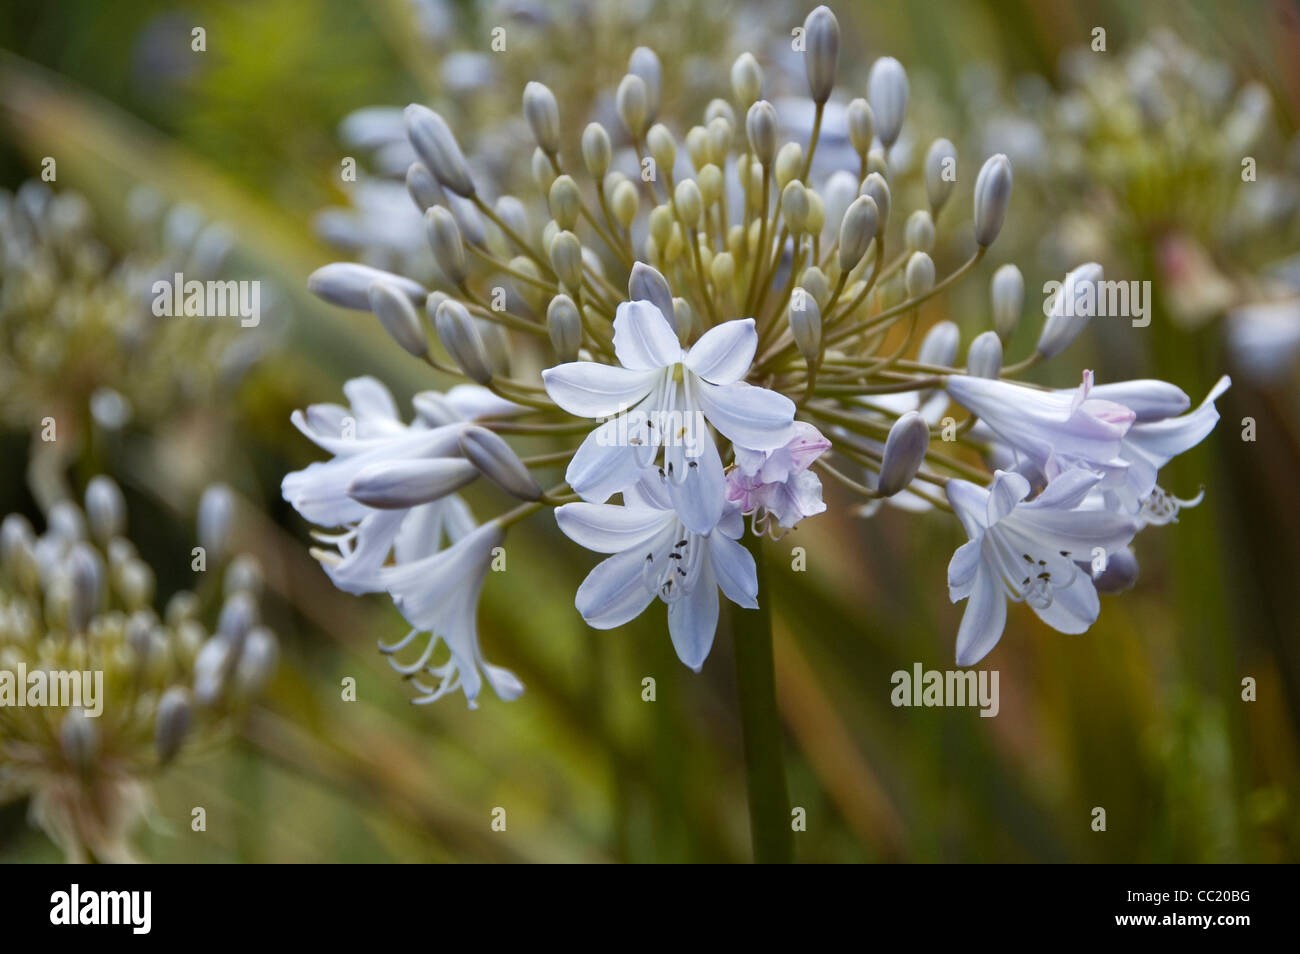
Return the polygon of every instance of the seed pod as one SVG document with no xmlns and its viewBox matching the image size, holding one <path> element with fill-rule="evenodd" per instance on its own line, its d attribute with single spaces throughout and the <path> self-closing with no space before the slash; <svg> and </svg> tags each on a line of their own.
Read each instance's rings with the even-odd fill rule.
<svg viewBox="0 0 1300 954">
<path fill-rule="evenodd" d="M 909 92 L 909 88 L 906 73 L 899 61 L 891 57 L 883 57 L 876 60 L 871 69 L 868 79 L 868 98 L 874 115 L 877 135 L 886 149 L 890 148 L 897 140 L 902 128 Z"/>
<path fill-rule="evenodd" d="M 914 299 L 926 294 L 933 289 L 935 282 L 935 266 L 930 256 L 924 252 L 919 251 L 912 253 L 907 263 L 905 273 L 905 288 L 908 299 Z"/>
<path fill-rule="evenodd" d="M 876 236 L 883 235 L 888 222 L 891 205 L 891 191 L 884 177 L 876 172 L 872 172 L 865 178 L 860 194 L 872 198 L 876 206 L 877 212 Z"/>
<path fill-rule="evenodd" d="M 974 377 L 995 379 L 999 377 L 1003 363 L 1003 348 L 1001 339 L 995 331 L 986 331 L 977 336 L 972 342 L 968 350 L 967 365 L 967 373 Z"/>
<path fill-rule="evenodd" d="M 987 160 L 978 175 L 974 192 L 975 241 L 982 247 L 987 247 L 993 243 L 1001 229 L 1009 203 L 1012 189 L 1012 168 L 1005 154 L 997 154 Z"/>
<path fill-rule="evenodd" d="M 640 141 L 645 133 L 649 117 L 648 91 L 644 79 L 634 74 L 628 74 L 623 78 L 618 87 L 616 95 L 616 107 L 621 120 L 634 141 Z"/>
<path fill-rule="evenodd" d="M 593 180 L 600 182 L 608 171 L 612 156 L 612 147 L 608 133 L 599 122 L 590 122 L 584 130 L 581 142 L 581 149 L 584 163 Z"/>
<path fill-rule="evenodd" d="M 166 765 L 176 756 L 188 732 L 192 719 L 193 702 L 191 693 L 187 688 L 180 686 L 172 686 L 162 694 L 157 707 L 155 719 L 155 746 L 160 765 Z"/>
<path fill-rule="evenodd" d="M 755 57 L 750 52 L 744 52 L 733 63 L 730 74 L 731 83 L 733 94 L 742 108 L 748 109 L 761 95 L 762 81 L 762 70 Z"/>
<path fill-rule="evenodd" d="M 553 297 L 547 309 L 547 330 L 554 349 L 561 362 L 577 361 L 582 338 L 582 329 L 581 318 L 577 306 L 569 296 L 560 294 Z"/>
<path fill-rule="evenodd" d="M 404 114 L 407 134 L 412 146 L 424 164 L 434 175 L 443 187 L 460 196 L 468 198 L 474 195 L 475 188 L 463 155 L 453 134 L 445 122 L 438 114 L 419 104 L 410 104 Z"/>
<path fill-rule="evenodd" d="M 459 458 L 423 458 L 406 460 L 381 461 L 363 467 L 348 484 L 346 491 L 349 497 L 366 506 L 382 510 L 404 510 L 441 499 L 462 488 L 477 477 L 478 471 L 468 462 Z"/>
<path fill-rule="evenodd" d="M 112 538 L 121 534 L 125 526 L 126 516 L 125 500 L 119 487 L 111 478 L 103 475 L 97 475 L 90 480 L 87 486 L 85 496 L 85 509 L 90 530 L 95 540 L 104 545 Z"/>
<path fill-rule="evenodd" d="M 1008 340 L 1014 332 L 1021 316 L 1025 292 L 1024 279 L 1018 267 L 1013 264 L 1005 264 L 995 271 L 991 281 L 991 308 L 996 332 L 1004 342 Z"/>
<path fill-rule="evenodd" d="M 571 231 L 576 227 L 581 207 L 581 194 L 575 181 L 569 175 L 560 175 L 553 182 L 550 188 L 548 198 L 549 209 L 554 220 L 562 230 Z"/>
<path fill-rule="evenodd" d="M 857 154 L 864 159 L 871 150 L 875 134 L 875 122 L 873 113 L 867 101 L 862 98 L 856 98 L 849 103 L 846 109 L 846 122 L 851 144 Z"/>
<path fill-rule="evenodd" d="M 932 143 L 925 157 L 924 170 L 927 199 L 932 213 L 937 213 L 947 201 L 955 187 L 956 149 L 947 138 L 939 138 Z"/>
<path fill-rule="evenodd" d="M 480 472 L 503 490 L 522 500 L 535 501 L 542 497 L 542 489 L 520 458 L 503 438 L 494 432 L 480 426 L 469 426 L 460 435 L 460 446 L 465 458 Z"/>
<path fill-rule="evenodd" d="M 443 273 L 452 284 L 459 286 L 468 278 L 468 268 L 463 240 L 458 224 L 451 212 L 440 206 L 432 206 L 425 214 L 425 224 L 426 234 L 436 262 Z M 401 296 L 410 305 L 409 297 Z M 400 291 L 393 289 L 393 293 L 400 295 Z M 377 281 L 375 285 L 386 284 Z"/>
<path fill-rule="evenodd" d="M 823 5 L 814 9 L 805 20 L 804 29 L 806 46 L 804 56 L 806 74 L 812 99 L 818 105 L 824 104 L 829 97 L 834 86 L 839 51 L 840 31 L 837 19 L 829 8 Z"/>
<path fill-rule="evenodd" d="M 793 297 L 788 312 L 788 319 L 791 332 L 800 353 L 811 367 L 821 360 L 822 335 L 822 320 L 821 311 L 816 299 L 806 292 Z"/>
<path fill-rule="evenodd" d="M 658 115 L 661 101 L 662 75 L 662 66 L 656 53 L 648 47 L 640 46 L 635 48 L 629 59 L 628 73 L 640 77 L 646 89 L 646 114 L 648 122 L 654 122 Z"/>
<path fill-rule="evenodd" d="M 452 299 L 446 299 L 438 305 L 434 318 L 435 330 L 442 345 L 463 373 L 475 383 L 485 385 L 492 379 L 492 368 L 484 343 L 476 325 L 463 305 Z"/>
<path fill-rule="evenodd" d="M 325 301 L 341 307 L 364 311 L 370 311 L 369 288 L 377 280 L 382 279 L 415 302 L 423 302 L 428 292 L 418 283 L 398 275 L 357 263 L 332 263 L 319 268 L 308 277 L 307 289 Z"/>
<path fill-rule="evenodd" d="M 370 294 L 371 306 L 380 323 L 388 333 L 404 350 L 416 357 L 425 357 L 428 349 L 425 329 L 410 299 L 384 281 L 378 281 L 371 285 Z M 448 213 L 447 219 L 455 227 Z"/>
<path fill-rule="evenodd" d="M 918 411 L 909 411 L 901 416 L 890 429 L 882 455 L 881 467 L 877 484 L 877 490 L 881 497 L 890 497 L 907 488 L 915 478 L 924 460 L 930 437 L 929 425 Z"/>
<path fill-rule="evenodd" d="M 523 112 L 538 145 L 548 156 L 556 156 L 560 147 L 560 124 L 558 104 L 552 91 L 542 83 L 531 81 L 526 84 L 523 95 Z"/>
<path fill-rule="evenodd" d="M 936 237 L 934 224 L 930 213 L 924 210 L 917 210 L 910 215 L 905 226 L 905 243 L 908 251 L 920 251 L 929 253 L 933 250 Z"/>
<path fill-rule="evenodd" d="M 560 231 L 551 242 L 549 248 L 549 255 L 551 267 L 561 282 L 570 293 L 576 293 L 581 289 L 583 260 L 581 243 L 572 231 Z"/>
<path fill-rule="evenodd" d="M 751 149 L 761 166 L 769 166 L 774 160 L 777 147 L 777 119 L 774 107 L 765 100 L 758 100 L 749 107 L 746 118 L 746 132 Z"/>
</svg>

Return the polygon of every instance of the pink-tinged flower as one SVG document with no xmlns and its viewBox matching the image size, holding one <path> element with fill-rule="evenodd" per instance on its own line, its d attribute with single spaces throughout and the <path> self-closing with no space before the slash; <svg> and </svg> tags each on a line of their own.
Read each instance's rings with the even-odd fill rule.
<svg viewBox="0 0 1300 954">
<path fill-rule="evenodd" d="M 821 481 L 807 468 L 832 445 L 814 426 L 805 422 L 794 422 L 794 435 L 785 445 L 766 451 L 735 446 L 735 466 L 726 475 L 726 499 L 737 504 L 742 512 L 775 516 L 780 527 L 792 529 L 802 518 L 824 512 Z"/>
<path fill-rule="evenodd" d="M 598 426 L 578 449 L 566 472 L 567 483 L 586 500 L 600 503 L 637 482 L 643 469 L 657 458 L 661 446 L 664 452 L 663 468 L 671 498 L 685 525 L 697 533 L 708 533 L 719 520 L 724 505 L 724 479 L 720 455 L 709 433 L 664 433 L 658 422 L 677 419 L 687 425 L 702 418 L 735 444 L 770 451 L 789 441 L 795 407 L 787 396 L 743 382 L 754 357 L 758 340 L 753 319 L 726 321 L 705 332 L 690 349 L 683 349 L 666 316 L 648 300 L 619 304 L 614 322 L 614 349 L 621 366 L 582 361 L 563 364 L 542 372 L 547 394 L 563 409 L 579 417 L 602 418 L 637 410 L 645 424 L 631 439 L 619 439 L 628 427 L 617 418 Z"/>
</svg>

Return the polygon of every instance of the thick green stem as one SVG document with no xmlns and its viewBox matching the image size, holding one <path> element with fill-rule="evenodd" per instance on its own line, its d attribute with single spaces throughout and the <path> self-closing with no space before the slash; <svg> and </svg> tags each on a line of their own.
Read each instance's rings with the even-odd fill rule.
<svg viewBox="0 0 1300 954">
<path fill-rule="evenodd" d="M 761 536 L 746 534 L 743 541 L 755 560 L 758 577 L 760 608 L 756 610 L 737 610 L 732 613 L 735 657 L 754 857 L 757 863 L 790 863 L 793 859 L 793 841 L 789 798 L 784 767 L 782 731 L 776 699 L 769 593 L 765 585 Z"/>
</svg>

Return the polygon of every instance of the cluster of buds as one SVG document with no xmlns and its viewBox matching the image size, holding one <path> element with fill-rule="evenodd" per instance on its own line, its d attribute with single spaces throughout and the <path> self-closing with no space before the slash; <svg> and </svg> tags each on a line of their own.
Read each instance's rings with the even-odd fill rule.
<svg viewBox="0 0 1300 954">
<path fill-rule="evenodd" d="M 958 662 L 973 665 L 999 641 L 1009 600 L 1025 602 L 1062 632 L 1083 632 L 1098 616 L 1098 591 L 1131 585 L 1137 567 L 1126 547 L 1142 525 L 1171 519 L 1181 503 L 1156 487 L 1156 469 L 1206 436 L 1217 418 L 1212 398 L 1190 415 L 1187 395 L 1162 381 L 1128 382 L 1058 391 L 1012 381 L 1031 366 L 1062 353 L 1088 324 L 1087 302 L 1102 274 L 1090 263 L 1068 274 L 1032 354 L 1006 362 L 1002 348 L 1024 311 L 1024 280 L 1013 264 L 992 273 L 992 327 L 972 339 L 961 362 L 961 331 L 953 321 L 921 322 L 952 285 L 980 268 L 1002 228 L 1012 194 L 1012 164 L 1000 153 L 983 160 L 970 188 L 970 220 L 959 212 L 957 150 L 940 138 L 925 153 L 923 208 L 899 210 L 889 157 L 904 125 L 910 87 L 903 66 L 888 56 L 873 64 L 863 96 L 836 107 L 855 151 L 854 168 L 811 175 L 836 81 L 841 31 L 824 5 L 807 16 L 801 35 L 812 117 L 806 141 L 785 141 L 757 58 L 744 53 L 730 70 L 731 96 L 710 101 L 697 124 L 680 126 L 662 112 L 661 72 L 642 48 L 615 90 L 619 127 L 592 121 L 567 150 L 557 96 L 535 81 L 522 90 L 523 114 L 537 143 L 532 163 L 533 200 L 485 193 L 445 119 L 423 106 L 408 106 L 405 127 L 416 159 L 406 176 L 440 272 L 436 288 L 356 263 L 329 264 L 311 275 L 311 290 L 334 305 L 372 312 L 400 346 L 438 371 L 469 379 L 448 393 L 419 393 L 408 425 L 379 381 L 362 377 L 347 385 L 350 406 L 319 405 L 293 415 L 298 428 L 333 457 L 284 478 L 283 495 L 309 522 L 342 529 L 317 556 L 338 586 L 353 592 L 388 592 L 412 628 L 405 638 L 382 647 L 426 702 L 459 687 L 473 705 L 484 678 L 505 699 L 522 690 L 512 673 L 484 663 L 475 626 L 476 603 L 507 527 L 547 507 L 570 540 L 606 556 L 577 590 L 575 607 L 593 628 L 616 628 L 662 600 L 674 646 L 683 663 L 698 671 L 713 645 L 721 594 L 741 608 L 757 607 L 756 536 L 782 533 L 824 509 L 821 479 L 828 476 L 871 512 L 881 502 L 954 514 L 969 538 L 949 566 L 950 597 L 970 600 L 957 639 Z M 481 475 L 518 502 L 511 510 L 478 525 L 456 491 Z M 969 249 L 964 261 L 942 274 L 932 257 L 940 221 Z M 549 452 L 520 458 L 507 437 L 547 439 Z M 546 488 L 534 474 L 563 466 L 563 481 Z M 969 411 L 960 422 L 944 416 L 951 400 Z"/>
<path fill-rule="evenodd" d="M 239 323 L 156 316 L 154 282 L 173 282 L 177 272 L 189 280 L 205 281 L 224 275 L 233 237 L 223 225 L 206 222 L 192 205 L 166 206 L 157 194 L 142 187 L 129 196 L 130 237 L 123 255 L 98 236 L 88 202 L 76 192 L 55 192 L 33 179 L 11 194 L 0 192 L 0 332 L 6 345 L 0 364 L 0 403 L 5 427 L 38 435 L 33 452 L 72 454 L 93 426 L 116 432 L 131 423 L 145 429 L 202 402 L 236 382 L 258 356 L 265 342 L 261 336 L 235 334 Z M 32 487 L 45 504 L 51 503 L 42 487 Z M 41 433 L 52 421 L 58 432 Z M 60 480 L 50 479 L 45 487 L 59 487 Z"/>
<path fill-rule="evenodd" d="M 190 756 L 220 743 L 272 674 L 278 651 L 275 637 L 260 621 L 261 569 L 248 554 L 222 562 L 222 585 L 174 593 L 160 613 L 155 609 L 155 574 L 125 535 L 125 501 L 112 479 L 98 475 L 87 484 L 84 511 L 65 499 L 49 509 L 46 531 L 38 536 L 24 516 L 10 513 L 0 524 L 0 801 L 29 798 L 31 818 L 60 846 L 70 861 L 125 861 L 134 858 L 128 837 L 147 806 L 149 780 L 180 755 Z M 219 555 L 229 532 L 230 492 L 218 484 L 206 492 L 200 508 L 200 538 Z M 217 616 L 211 633 L 202 620 L 205 614 Z"/>
</svg>

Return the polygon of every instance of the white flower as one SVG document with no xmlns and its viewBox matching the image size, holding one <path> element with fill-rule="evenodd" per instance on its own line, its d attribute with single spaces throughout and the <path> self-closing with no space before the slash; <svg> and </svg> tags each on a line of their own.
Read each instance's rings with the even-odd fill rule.
<svg viewBox="0 0 1300 954">
<path fill-rule="evenodd" d="M 792 528 L 800 519 L 824 512 L 821 481 L 807 468 L 832 445 L 813 425 L 801 421 L 794 424 L 794 434 L 787 443 L 773 450 L 761 451 L 735 446 L 735 466 L 726 474 L 726 499 L 737 503 L 743 513 L 770 514 L 776 517 L 779 527 Z"/>
<path fill-rule="evenodd" d="M 379 570 L 379 581 L 392 595 L 395 605 L 414 629 L 392 646 L 380 646 L 386 654 L 398 653 L 424 632 L 430 635 L 415 661 L 403 664 L 390 657 L 390 663 L 396 671 L 411 677 L 422 671 L 439 679 L 437 686 L 426 686 L 414 677 L 410 680 L 421 694 L 412 701 L 417 704 L 427 704 L 458 688 L 464 693 L 470 708 L 475 708 L 484 678 L 503 701 L 514 701 L 523 691 L 523 685 L 512 672 L 485 662 L 479 645 L 476 621 L 478 600 L 495 551 L 505 537 L 500 523 L 492 521 L 478 527 L 445 550 Z M 429 662 L 439 644 L 445 644 L 450 654 L 448 661 L 436 664 Z"/>
<path fill-rule="evenodd" d="M 947 496 L 970 539 L 954 553 L 948 572 L 951 601 L 968 600 L 957 638 L 957 665 L 975 665 L 994 648 L 1004 630 L 1007 599 L 1028 603 L 1042 620 L 1061 633 L 1084 633 L 1096 619 L 1100 608 L 1092 577 L 1074 561 L 1092 561 L 1098 548 L 1108 554 L 1128 544 L 1141 525 L 1134 516 L 1087 506 L 1085 502 L 1102 477 L 1077 468 L 1061 474 L 1034 500 L 1026 501 L 1031 485 L 1022 475 L 998 470 L 989 489 L 956 478 L 947 484 Z"/>
<path fill-rule="evenodd" d="M 768 451 L 786 444 L 792 433 L 794 404 L 782 394 L 743 383 L 758 345 L 753 319 L 727 321 L 707 331 L 689 350 L 683 349 L 666 316 L 648 300 L 620 303 L 614 322 L 614 348 L 621 367 L 581 361 L 563 364 L 542 372 L 548 394 L 562 409 L 581 417 L 600 418 L 636 410 L 645 425 L 624 439 L 627 424 L 615 418 L 595 428 L 578 450 L 565 473 L 569 485 L 586 500 L 600 503 L 639 480 L 642 469 L 654 461 L 661 446 L 664 450 L 664 470 L 671 499 L 684 524 L 699 533 L 708 533 L 719 520 L 724 502 L 722 461 L 709 433 L 698 433 L 693 423 L 701 417 L 737 445 Z M 663 422 L 671 422 L 679 429 L 667 434 Z"/>
<path fill-rule="evenodd" d="M 731 507 L 716 526 L 701 535 L 686 527 L 674 508 L 667 479 L 649 469 L 638 483 L 623 492 L 623 506 L 582 502 L 563 505 L 556 510 L 557 524 L 570 539 L 592 551 L 614 554 L 596 566 L 579 587 L 574 603 L 586 622 L 596 629 L 612 629 L 638 617 L 656 597 L 668 605 L 669 630 L 676 652 L 683 663 L 698 672 L 712 647 L 719 611 L 718 588 L 731 602 L 748 609 L 758 608 L 756 566 L 750 553 L 737 541 L 744 529 L 740 511 Z"/>
</svg>

